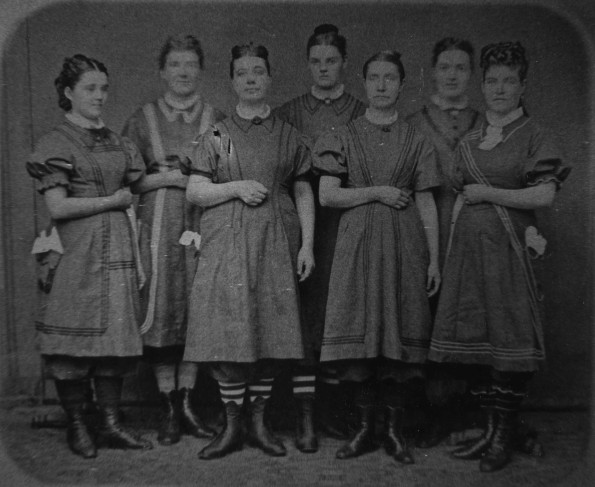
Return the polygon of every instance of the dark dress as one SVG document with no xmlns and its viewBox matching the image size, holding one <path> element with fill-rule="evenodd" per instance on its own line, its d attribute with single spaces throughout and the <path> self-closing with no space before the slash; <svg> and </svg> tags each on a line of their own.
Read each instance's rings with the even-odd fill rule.
<svg viewBox="0 0 595 487">
<path fill-rule="evenodd" d="M 506 208 L 513 230 L 509 235 L 493 204 L 481 203 L 472 205 L 463 205 L 455 225 L 451 249 L 444 268 L 442 290 L 439 302 L 429 357 L 433 361 L 454 363 L 487 365 L 499 371 L 512 372 L 534 371 L 545 355 L 541 322 L 534 298 L 536 290 L 527 278 L 531 271 L 525 248 L 525 228 L 535 225 L 535 211 Z M 530 118 L 523 116 L 503 128 L 503 141 L 490 150 L 483 150 L 478 147 L 485 135 L 486 123 L 479 129 L 468 134 L 461 145 L 460 157 L 457 163 L 458 187 L 468 184 L 478 183 L 477 172 L 472 172 L 463 155 L 463 149 L 468 152 L 487 181 L 493 187 L 505 189 L 520 189 L 553 181 L 558 184 L 567 177 L 569 170 L 562 165 L 560 154 L 544 131 Z M 522 245 L 523 260 L 515 252 L 511 235 Z"/>
<path fill-rule="evenodd" d="M 427 240 L 418 208 L 412 203 L 406 209 L 398 210 L 377 202 L 346 209 L 341 216 L 330 281 L 321 361 L 376 358 L 380 357 L 412 363 L 425 362 L 430 337 L 431 321 L 429 305 L 425 287 L 429 262 Z M 388 185 L 412 191 L 428 190 L 440 184 L 434 148 L 430 142 L 411 125 L 400 121 L 388 126 L 374 125 L 364 116 L 319 139 L 315 147 L 314 167 L 323 174 L 342 178 L 344 188 L 355 188 Z"/>
<path fill-rule="evenodd" d="M 77 357 L 123 357 L 138 356 L 143 352 L 139 328 L 141 316 L 138 289 L 139 284 L 131 223 L 124 210 L 112 210 L 81 218 L 59 220 L 55 222 L 64 250 L 40 319 L 36 323 L 41 354 L 47 355 L 65 355 Z M 39 140 L 27 168 L 32 177 L 37 178 L 37 188 L 42 195 L 48 189 L 60 186 L 65 187 L 70 198 L 89 198 L 107 196 L 139 179 L 144 174 L 144 165 L 136 147 L 129 141 L 106 129 L 103 135 L 97 135 L 66 120 Z"/>
<path fill-rule="evenodd" d="M 202 243 L 200 258 L 190 300 L 189 322 L 184 359 L 189 361 L 254 363 L 262 359 L 299 359 L 303 357 L 297 277 L 297 256 L 300 246 L 300 224 L 296 208 L 290 194 L 294 180 L 308 177 L 311 167 L 309 151 L 294 127 L 273 116 L 263 119 L 245 120 L 236 114 L 216 125 L 203 136 L 192 158 L 192 173 L 210 178 L 215 183 L 248 180 L 257 180 L 270 191 L 262 204 L 252 207 L 237 198 L 205 209 L 201 221 Z"/>
<path fill-rule="evenodd" d="M 438 213 L 439 229 L 439 256 L 440 268 L 443 268 L 446 250 L 451 226 L 452 210 L 456 197 L 453 180 L 456 157 L 456 147 L 463 136 L 470 131 L 479 128 L 484 118 L 475 110 L 469 107 L 459 110 L 443 110 L 433 103 L 424 106 L 420 111 L 407 117 L 407 121 L 415 126 L 432 141 L 435 147 L 442 180 L 440 187 L 433 193 Z"/>
<path fill-rule="evenodd" d="M 312 184 L 315 198 L 315 213 L 314 254 L 316 266 L 312 275 L 300 287 L 303 312 L 304 339 L 307 350 L 308 360 L 312 360 L 313 351 L 319 352 L 321 348 L 330 275 L 341 210 L 320 206 L 318 191 L 318 178 L 313 178 Z M 307 137 L 311 146 L 327 130 L 332 131 L 365 113 L 365 105 L 350 94 L 344 93 L 336 99 L 320 100 L 310 93 L 306 93 L 287 102 L 274 111 L 277 116 L 297 128 L 299 132 Z"/>
<path fill-rule="evenodd" d="M 141 294 L 141 302 L 143 310 L 143 320 L 148 329 L 143 335 L 143 345 L 156 348 L 185 345 L 188 301 L 197 262 L 197 248 L 190 239 L 187 246 L 179 241 L 185 232 L 200 232 L 200 208 L 186 202 L 185 189 L 174 187 L 168 187 L 140 194 L 138 209 L 140 249 L 147 282 Z M 137 110 L 126 123 L 123 134 L 131 139 L 139 148 L 148 174 L 181 169 L 194 140 L 212 124 L 224 118 L 222 113 L 199 100 L 185 115 L 178 114 L 161 99 Z M 153 148 L 150 124 L 145 113 L 147 108 L 152 109 L 161 148 Z M 156 252 L 156 267 L 152 261 L 152 252 Z M 160 213 L 156 219 L 156 210 Z M 160 228 L 154 228 L 158 223 Z"/>
</svg>

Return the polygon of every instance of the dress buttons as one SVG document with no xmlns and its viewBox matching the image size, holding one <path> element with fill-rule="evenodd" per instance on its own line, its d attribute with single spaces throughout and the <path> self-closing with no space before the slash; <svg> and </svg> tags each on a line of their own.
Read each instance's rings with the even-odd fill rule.
<svg viewBox="0 0 595 487">
<path fill-rule="evenodd" d="M 333 101 L 329 98 L 325 98 L 324 103 L 327 105 L 331 105 L 329 104 Z"/>
</svg>

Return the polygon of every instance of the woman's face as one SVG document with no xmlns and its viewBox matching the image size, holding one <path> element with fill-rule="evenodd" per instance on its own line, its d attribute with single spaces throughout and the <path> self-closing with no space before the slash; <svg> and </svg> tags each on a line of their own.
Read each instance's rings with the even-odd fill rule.
<svg viewBox="0 0 595 487">
<path fill-rule="evenodd" d="M 91 121 L 97 121 L 101 116 L 103 105 L 107 99 L 108 91 L 108 79 L 106 74 L 96 70 L 83 73 L 79 80 L 73 88 L 67 87 L 64 92 L 65 96 L 70 100 L 72 106 L 71 113 L 79 115 Z"/>
<path fill-rule="evenodd" d="M 166 57 L 164 68 L 160 72 L 161 78 L 166 82 L 168 91 L 179 97 L 188 97 L 192 96 L 198 91 L 201 72 L 199 58 L 195 51 L 184 50 L 182 51 L 170 51 Z"/>
<path fill-rule="evenodd" d="M 443 51 L 438 57 L 433 72 L 437 93 L 440 97 L 446 100 L 455 100 L 460 98 L 466 92 L 471 74 L 471 67 L 469 55 L 464 51 L 457 49 Z"/>
<path fill-rule="evenodd" d="M 499 115 L 504 116 L 518 108 L 521 97 L 525 90 L 525 83 L 520 81 L 519 72 L 519 68 L 499 65 L 489 67 L 484 76 L 484 80 L 482 84 L 482 90 L 488 109 Z"/>
<path fill-rule="evenodd" d="M 241 101 L 252 103 L 260 102 L 265 99 L 271 82 L 264 59 L 254 56 L 244 56 L 234 60 L 234 66 L 232 82 L 233 88 Z"/>
<path fill-rule="evenodd" d="M 340 83 L 343 70 L 346 63 L 337 47 L 329 45 L 315 45 L 310 48 L 308 61 L 314 84 L 321 89 L 333 89 Z"/>
<path fill-rule="evenodd" d="M 397 102 L 402 86 L 400 79 L 398 68 L 395 64 L 385 61 L 374 61 L 369 64 L 364 84 L 367 96 L 371 107 L 378 109 L 385 109 L 393 107 Z"/>
</svg>

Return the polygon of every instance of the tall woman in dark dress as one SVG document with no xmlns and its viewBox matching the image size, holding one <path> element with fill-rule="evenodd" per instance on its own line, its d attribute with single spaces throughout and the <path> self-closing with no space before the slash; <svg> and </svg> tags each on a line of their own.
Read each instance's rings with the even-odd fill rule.
<svg viewBox="0 0 595 487">
<path fill-rule="evenodd" d="M 269 455 L 281 456 L 286 454 L 284 446 L 268 429 L 264 421 L 264 410 L 271 393 L 272 383 L 283 361 L 303 359 L 304 355 L 299 310 L 298 279 L 305 280 L 314 267 L 313 252 L 314 203 L 309 178 L 311 168 L 310 153 L 296 129 L 271 114 L 265 98 L 271 81 L 267 49 L 251 44 L 233 47 L 230 68 L 233 88 L 240 100 L 232 116 L 216 124 L 202 138 L 192 158 L 191 175 L 187 191 L 188 200 L 205 208 L 201 222 L 202 241 L 201 254 L 190 300 L 189 321 L 184 360 L 209 363 L 219 384 L 227 419 L 225 428 L 216 439 L 200 452 L 200 458 L 209 459 L 223 456 L 243 446 L 243 436 L 240 414 L 247 387 L 249 398 L 249 440 Z"/>
<path fill-rule="evenodd" d="M 308 452 L 316 451 L 318 446 L 313 424 L 313 402 L 316 391 L 320 425 L 332 436 L 345 438 L 346 432 L 344 418 L 340 411 L 347 399 L 340 396 L 344 391 L 340 388 L 332 370 L 327 367 L 320 370 L 318 360 L 321 346 L 330 274 L 340 213 L 337 209 L 320 206 L 318 199 L 318 177 L 313 180 L 316 209 L 314 244 L 316 267 L 311 278 L 304 282 L 301 288 L 301 296 L 306 357 L 294 371 L 293 380 L 293 392 L 299 406 L 296 445 L 301 451 Z M 315 28 L 307 43 L 307 57 L 313 83 L 310 91 L 291 100 L 275 110 L 275 115 L 290 123 L 306 136 L 312 146 L 324 131 L 333 130 L 362 115 L 366 105 L 345 91 L 342 80 L 347 61 L 346 40 L 334 25 L 324 24 Z M 318 378 L 319 388 L 315 387 Z"/>
<path fill-rule="evenodd" d="M 200 208 L 186 202 L 185 193 L 188 177 L 181 173 L 187 152 L 193 141 L 212 124 L 224 118 L 223 114 L 205 101 L 199 93 L 204 57 L 200 42 L 194 36 L 171 36 L 163 45 L 159 59 L 160 74 L 167 88 L 163 96 L 137 110 L 128 120 L 122 132 L 138 146 L 149 174 L 134 189 L 141 194 L 138 209 L 140 224 L 140 251 L 148 281 L 141 295 L 144 317 L 141 329 L 144 346 L 144 359 L 153 367 L 163 406 L 162 417 L 157 439 L 162 446 L 178 443 L 182 431 L 197 437 L 212 437 L 215 433 L 208 428 L 194 411 L 191 402 L 191 393 L 195 388 L 198 369 L 196 363 L 182 361 L 186 333 L 188 300 L 197 262 L 196 240 L 199 234 Z"/>
<path fill-rule="evenodd" d="M 124 374 L 134 366 L 143 349 L 139 331 L 140 311 L 138 290 L 140 278 L 137 255 L 134 250 L 134 232 L 126 212 L 133 199 L 128 187 L 144 176 L 144 165 L 135 146 L 104 126 L 101 118 L 102 108 L 107 98 L 108 74 L 104 65 L 96 60 L 78 54 L 65 60 L 60 74 L 55 81 L 60 107 L 67 112 L 64 121 L 39 140 L 26 168 L 35 179 L 59 234 L 64 252 L 58 265 L 40 320 L 36 322 L 40 348 L 49 375 L 54 378 L 59 397 L 68 419 L 67 438 L 71 451 L 85 458 L 95 458 L 97 445 L 105 444 L 110 447 L 140 449 L 151 448 L 151 444 L 124 430 L 119 423 L 118 409 Z M 93 378 L 101 419 L 97 443 L 89 433 L 84 421 L 83 409 L 85 394 L 84 379 Z"/>
<path fill-rule="evenodd" d="M 345 209 L 341 217 L 330 279 L 321 361 L 333 363 L 341 380 L 350 383 L 355 390 L 359 424 L 355 435 L 337 451 L 337 459 L 356 457 L 374 448 L 374 411 L 378 392 L 385 411 L 385 449 L 398 462 L 408 464 L 414 461 L 402 434 L 404 415 L 410 393 L 410 380 L 422 378 L 431 330 L 431 317 L 428 297 L 437 291 L 440 281 L 438 258 L 438 222 L 432 191 L 440 182 L 434 148 L 430 141 L 411 125 L 401 120 L 396 107 L 406 74 L 399 53 L 394 51 L 381 51 L 366 61 L 363 70 L 366 91 L 370 105 L 365 115 L 334 131 L 321 136 L 315 146 L 315 168 L 321 172 L 320 199 L 322 205 Z"/>
<path fill-rule="evenodd" d="M 469 41 L 448 37 L 437 42 L 434 47 L 431 61 L 435 92 L 421 110 L 409 116 L 406 120 L 415 126 L 432 141 L 436 150 L 441 177 L 441 186 L 433 191 L 438 212 L 439 230 L 439 256 L 442 270 L 450 232 L 452 211 L 456 197 L 453 185 L 454 168 L 458 143 L 465 134 L 479 127 L 484 117 L 469 105 L 467 91 L 474 65 L 474 49 Z M 458 370 L 442 365 L 429 368 L 426 386 L 426 391 L 430 407 L 426 411 L 427 423 L 416 440 L 417 446 L 425 448 L 436 446 L 455 426 L 454 418 L 458 416 L 461 410 L 461 403 L 459 399 L 466 389 L 466 382 L 458 376 Z M 437 300 L 437 294 L 433 302 L 435 311 Z"/>
<path fill-rule="evenodd" d="M 503 468 L 511 459 L 511 440 L 515 419 L 530 379 L 545 355 L 538 293 L 531 266 L 531 254 L 542 254 L 544 241 L 535 231 L 535 209 L 552 205 L 558 187 L 568 173 L 552 140 L 523 109 L 522 100 L 526 85 L 528 62 L 521 43 L 504 42 L 483 47 L 481 55 L 482 89 L 487 106 L 486 123 L 466 136 L 460 145 L 456 177 L 457 187 L 462 191 L 460 208 L 444 270 L 444 283 L 438 306 L 429 358 L 437 362 L 467 364 L 484 373 L 475 388 L 486 414 L 487 426 L 482 436 L 476 441 L 453 451 L 454 458 L 480 459 L 480 471 L 489 472 Z"/>
</svg>

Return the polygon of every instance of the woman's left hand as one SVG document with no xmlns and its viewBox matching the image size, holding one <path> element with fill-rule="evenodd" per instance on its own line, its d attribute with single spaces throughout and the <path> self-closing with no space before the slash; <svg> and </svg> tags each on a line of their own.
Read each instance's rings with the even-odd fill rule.
<svg viewBox="0 0 595 487">
<path fill-rule="evenodd" d="M 463 196 L 465 204 L 471 205 L 480 203 L 487 202 L 487 192 L 490 188 L 488 186 L 480 184 L 471 184 L 463 186 Z"/>
<path fill-rule="evenodd" d="M 438 290 L 440 286 L 441 282 L 441 277 L 438 264 L 436 263 L 431 263 L 428 267 L 427 274 L 427 278 L 426 291 L 429 297 L 433 296 Z"/>
<path fill-rule="evenodd" d="M 308 278 L 312 273 L 314 269 L 315 265 L 314 257 L 312 249 L 307 247 L 302 247 L 298 253 L 297 266 L 297 273 L 299 278 L 299 282 L 302 282 Z"/>
</svg>

